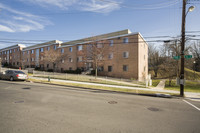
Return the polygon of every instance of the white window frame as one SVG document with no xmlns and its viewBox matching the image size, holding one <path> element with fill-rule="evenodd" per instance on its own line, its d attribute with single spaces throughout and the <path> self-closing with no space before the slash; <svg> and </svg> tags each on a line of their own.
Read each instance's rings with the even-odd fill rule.
<svg viewBox="0 0 200 133">
<path fill-rule="evenodd" d="M 64 53 L 64 48 L 61 48 L 61 53 Z"/>
<path fill-rule="evenodd" d="M 31 54 L 34 54 L 34 50 L 31 50 Z"/>
<path fill-rule="evenodd" d="M 129 58 L 129 53 L 130 52 L 127 51 L 123 52 L 123 58 Z"/>
<path fill-rule="evenodd" d="M 113 53 L 109 53 L 108 58 L 109 59 L 113 59 Z"/>
<path fill-rule="evenodd" d="M 56 44 L 55 46 L 54 44 L 54 50 L 58 49 L 57 48 Z"/>
<path fill-rule="evenodd" d="M 129 39 L 130 38 L 127 37 L 123 38 L 123 42 L 124 44 L 128 44 L 129 43 Z"/>
<path fill-rule="evenodd" d="M 82 45 L 78 45 L 77 48 L 78 51 L 84 50 L 83 49 Z"/>
<path fill-rule="evenodd" d="M 69 62 L 73 62 L 73 60 L 70 56 L 69 58 Z"/>
<path fill-rule="evenodd" d="M 112 47 L 114 43 L 114 40 L 109 40 L 109 46 Z"/>
<path fill-rule="evenodd" d="M 44 48 L 40 48 L 40 52 L 44 52 Z"/>
<path fill-rule="evenodd" d="M 123 65 L 123 71 L 126 72 L 128 71 L 128 65 Z M 124 70 L 124 68 L 125 68 L 125 69 Z"/>
<path fill-rule="evenodd" d="M 77 60 L 78 62 L 82 62 L 83 60 L 82 56 L 78 56 Z"/>
<path fill-rule="evenodd" d="M 73 47 L 69 47 L 69 51 L 72 52 L 73 51 Z"/>
</svg>

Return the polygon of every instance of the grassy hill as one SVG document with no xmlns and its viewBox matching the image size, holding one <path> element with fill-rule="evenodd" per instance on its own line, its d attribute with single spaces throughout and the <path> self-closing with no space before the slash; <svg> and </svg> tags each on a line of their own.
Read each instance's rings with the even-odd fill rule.
<svg viewBox="0 0 200 133">
<path fill-rule="evenodd" d="M 200 72 L 197 72 L 187 68 L 185 68 L 185 75 L 184 75 L 186 80 L 195 80 L 193 79 L 197 80 L 200 80 Z M 159 69 L 158 76 L 155 78 L 154 77 L 154 73 L 151 69 L 151 71 L 149 71 L 149 74 L 151 74 L 153 79 L 165 79 L 167 78 L 166 75 L 162 75 L 161 73 L 164 73 L 160 70 Z"/>
<path fill-rule="evenodd" d="M 191 70 L 187 68 L 185 68 L 185 79 L 188 80 L 200 80 L 200 72 L 198 72 Z"/>
</svg>

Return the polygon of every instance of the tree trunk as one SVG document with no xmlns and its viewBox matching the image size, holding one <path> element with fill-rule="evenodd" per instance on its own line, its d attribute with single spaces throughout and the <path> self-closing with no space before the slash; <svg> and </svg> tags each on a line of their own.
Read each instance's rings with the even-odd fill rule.
<svg viewBox="0 0 200 133">
<path fill-rule="evenodd" d="M 98 73 L 97 68 L 97 61 L 95 61 L 95 80 L 97 77 L 97 71 Z"/>
</svg>

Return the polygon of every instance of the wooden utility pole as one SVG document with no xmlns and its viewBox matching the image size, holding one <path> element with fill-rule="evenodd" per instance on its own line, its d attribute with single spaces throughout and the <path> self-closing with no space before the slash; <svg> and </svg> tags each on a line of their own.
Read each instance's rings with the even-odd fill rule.
<svg viewBox="0 0 200 133">
<path fill-rule="evenodd" d="M 182 96 L 183 98 L 184 94 L 184 57 L 185 43 L 185 26 L 186 12 L 186 0 L 183 0 L 182 15 L 182 31 L 181 31 L 182 33 L 181 38 L 182 36 L 181 41 L 181 63 L 180 78 L 180 96 Z"/>
</svg>

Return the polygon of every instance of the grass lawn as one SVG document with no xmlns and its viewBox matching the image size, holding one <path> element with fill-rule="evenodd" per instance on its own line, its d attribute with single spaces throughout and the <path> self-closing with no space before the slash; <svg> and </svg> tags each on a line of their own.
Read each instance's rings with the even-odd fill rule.
<svg viewBox="0 0 200 133">
<path fill-rule="evenodd" d="M 159 79 L 155 79 L 155 81 L 153 78 L 152 82 L 152 86 L 155 87 L 159 84 L 160 80 Z"/>
<path fill-rule="evenodd" d="M 191 92 L 199 92 L 200 94 L 200 82 L 194 81 L 186 81 L 186 85 L 184 87 L 184 91 Z M 165 89 L 172 90 L 180 91 L 178 90 L 180 90 L 180 86 L 178 85 L 176 85 L 176 81 L 174 79 L 171 84 L 171 86 L 169 86 L 169 81 L 166 81 L 165 85 Z"/>
<path fill-rule="evenodd" d="M 145 87 L 145 85 L 139 84 L 134 84 L 130 85 L 132 84 L 128 84 L 118 81 L 117 82 L 106 80 L 96 79 L 92 78 L 94 79 L 91 79 L 86 76 L 85 78 L 80 77 L 82 76 L 78 77 L 78 75 L 76 76 L 72 76 L 70 77 L 69 75 L 66 79 L 65 77 L 63 78 L 60 76 L 55 77 L 57 76 L 53 76 L 49 78 L 54 79 L 59 79 L 68 80 L 75 81 L 84 82 L 97 83 L 101 84 L 116 85 L 122 86 L 137 87 Z M 44 78 L 48 78 L 48 76 L 34 76 L 37 77 Z"/>
<path fill-rule="evenodd" d="M 70 83 L 56 82 L 53 81 L 49 82 L 46 80 L 29 79 L 28 79 L 28 81 L 39 82 L 39 83 L 54 84 L 68 86 L 79 87 L 89 89 L 89 88 L 92 89 L 97 89 L 98 92 L 98 90 L 101 91 L 106 90 L 110 91 L 123 92 L 127 93 L 140 94 L 157 94 L 155 93 L 163 94 L 167 94 L 162 92 L 156 91 L 152 92 L 154 91 L 141 90 L 137 89 L 139 90 L 125 89 L 120 88 L 108 87 L 102 86 L 90 85 L 86 85 L 74 83 Z M 169 94 L 173 96 L 178 96 L 178 94 L 172 93 L 166 93 Z"/>
</svg>

